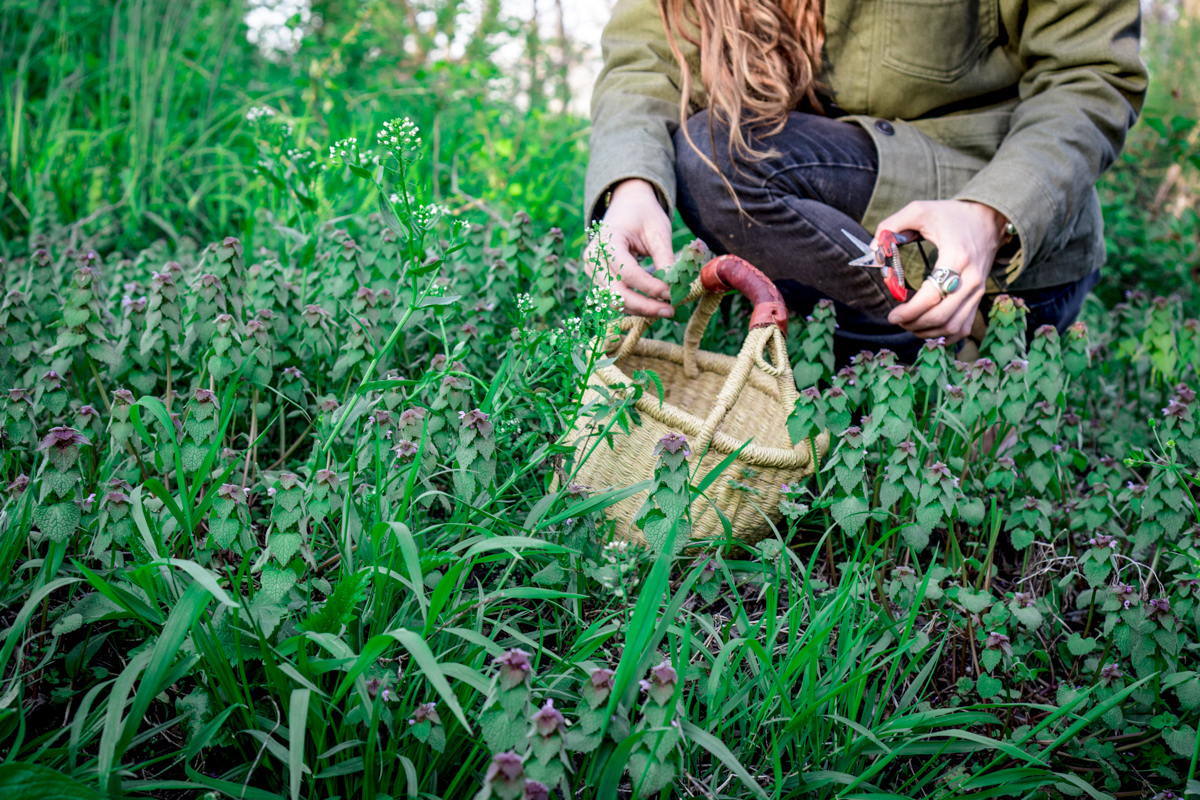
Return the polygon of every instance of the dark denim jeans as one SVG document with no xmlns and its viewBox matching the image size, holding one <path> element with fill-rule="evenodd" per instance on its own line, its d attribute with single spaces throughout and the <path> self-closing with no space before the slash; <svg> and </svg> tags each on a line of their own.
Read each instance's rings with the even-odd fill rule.
<svg viewBox="0 0 1200 800">
<path fill-rule="evenodd" d="M 877 155 L 869 134 L 853 123 L 793 111 L 780 134 L 755 140 L 758 149 L 772 148 L 777 154 L 760 160 L 730 161 L 727 130 L 717 123 L 710 129 L 707 111 L 694 115 L 687 123 L 692 139 L 708 158 L 717 163 L 737 194 L 741 211 L 720 177 L 689 144 L 680 130 L 675 137 L 679 212 L 690 229 L 718 253 L 733 253 L 744 257 L 776 282 L 793 312 L 805 314 L 823 297 L 835 302 L 838 323 L 834 354 L 840 366 L 860 350 L 890 349 L 908 363 L 917 357 L 922 340 L 885 320 L 888 313 L 897 304 L 885 287 L 879 270 L 850 267 L 847 262 L 862 255 L 840 231 L 844 228 L 865 242 L 873 235 L 859 224 L 874 190 L 878 166 Z M 1098 270 L 1077 282 L 1043 289 L 1009 292 L 1027 304 L 1029 331 L 1050 323 L 1062 333 L 1076 319 L 1086 295 L 1100 279 Z"/>
</svg>

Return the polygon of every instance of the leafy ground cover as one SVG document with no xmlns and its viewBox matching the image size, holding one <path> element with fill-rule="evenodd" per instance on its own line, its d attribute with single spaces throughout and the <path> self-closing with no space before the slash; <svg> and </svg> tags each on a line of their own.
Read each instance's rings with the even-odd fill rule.
<svg viewBox="0 0 1200 800">
<path fill-rule="evenodd" d="M 652 375 L 637 376 L 626 399 L 581 409 L 578 397 L 613 316 L 607 293 L 580 280 L 556 229 L 539 233 L 527 215 L 475 228 L 448 216 L 414 175 L 425 146 L 411 121 L 393 120 L 370 142 L 338 141 L 312 167 L 379 187 L 377 213 L 326 222 L 297 203 L 289 223 L 257 239 L 153 247 L 132 258 L 91 250 L 87 224 L 36 223 L 25 253 L 5 263 L 0 354 L 5 469 L 0 568 L 5 571 L 0 722 L 4 777 L 82 796 L 397 797 L 647 796 L 661 791 L 735 797 L 1020 795 L 1169 796 L 1194 780 L 1197 756 L 1200 517 L 1195 501 L 1200 323 L 1183 317 L 1181 301 L 1134 294 L 1110 311 L 1096 301 L 1064 336 L 1045 328 L 1026 341 L 1021 304 L 998 299 L 980 360 L 969 366 L 932 341 L 912 368 L 878 352 L 832 373 L 830 308 L 793 321 L 789 345 L 802 395 L 788 426 L 796 440 L 828 428 L 836 443 L 812 481 L 789 487 L 783 528 L 750 552 L 730 541 L 642 550 L 612 540 L 601 510 L 620 494 L 572 482 L 574 459 L 562 436 L 584 414 L 637 423 L 632 398 L 657 389 Z M 678 533 L 701 486 L 680 481 L 706 454 L 661 447 L 649 518 Z M 705 348 L 736 348 L 746 311 L 736 300 Z M 296 172 L 264 166 L 296 204 Z M 690 257 L 670 274 L 685 283 L 696 268 Z M 659 336 L 681 337 L 679 323 L 663 323 Z"/>
<path fill-rule="evenodd" d="M 575 458 L 562 437 L 583 416 L 636 425 L 635 397 L 659 391 L 653 374 L 636 375 L 627 397 L 584 409 L 578 399 L 612 315 L 605 292 L 582 279 L 575 191 L 585 158 L 582 121 L 548 109 L 565 98 L 560 54 L 491 5 L 465 36 L 461 58 L 435 55 L 461 26 L 462 5 L 428 2 L 418 20 L 387 4 L 322 4 L 292 58 L 269 63 L 244 41 L 240 3 L 16 3 L 0 7 L 0 70 L 6 101 L 0 143 L 0 567 L 0 786 L 36 797 L 266 798 L 639 796 L 772 797 L 1173 797 L 1198 793 L 1200 511 L 1195 507 L 1200 340 L 1195 293 L 1197 110 L 1187 88 L 1199 26 L 1168 23 L 1149 28 L 1145 51 L 1161 77 L 1127 151 L 1102 184 L 1111 263 L 1079 326 L 1024 338 L 1021 306 L 998 300 L 981 360 L 966 366 L 936 341 L 908 368 L 877 352 L 836 373 L 828 357 L 833 321 L 827 307 L 791 321 L 789 344 L 801 399 L 788 425 L 793 438 L 830 430 L 834 444 L 814 478 L 789 487 L 776 533 L 751 551 L 725 540 L 685 547 L 689 516 L 712 458 L 672 439 L 658 450 L 653 503 L 639 516 L 667 539 L 649 550 L 614 542 L 602 510 L 621 495 L 574 481 Z M 741 345 L 746 309 L 734 299 L 702 346 L 731 353 Z M 516 33 L 527 56 L 510 75 L 492 61 L 498 36 Z M 698 264 L 689 256 L 669 272 L 680 297 Z M 653 335 L 681 341 L 680 323 L 660 322 Z M 417 120 L 379 125 L 398 106 Z"/>
</svg>

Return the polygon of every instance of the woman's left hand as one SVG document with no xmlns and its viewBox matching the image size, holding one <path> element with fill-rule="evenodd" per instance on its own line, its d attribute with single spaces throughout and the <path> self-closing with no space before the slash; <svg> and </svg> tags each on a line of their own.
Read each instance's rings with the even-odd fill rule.
<svg viewBox="0 0 1200 800">
<path fill-rule="evenodd" d="M 888 321 L 903 328 L 924 339 L 944 337 L 948 343 L 955 343 L 970 334 L 985 287 L 985 281 L 1003 240 L 1006 218 L 990 206 L 968 201 L 914 201 L 878 224 L 877 231 L 917 230 L 938 249 L 936 266 L 952 270 L 960 274 L 960 286 L 942 298 L 938 287 L 926 279 L 914 296 L 888 314 Z"/>
</svg>

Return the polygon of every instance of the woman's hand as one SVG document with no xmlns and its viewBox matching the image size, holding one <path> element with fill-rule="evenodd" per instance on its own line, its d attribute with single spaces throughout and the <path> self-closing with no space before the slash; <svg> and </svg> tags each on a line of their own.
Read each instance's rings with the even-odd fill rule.
<svg viewBox="0 0 1200 800">
<path fill-rule="evenodd" d="M 589 246 L 584 258 L 584 267 L 602 287 L 606 285 L 623 299 L 626 314 L 653 317 L 671 317 L 675 311 L 668 302 L 670 295 L 669 286 L 638 264 L 637 257 L 650 256 L 656 269 L 665 269 L 676 261 L 671 246 L 671 222 L 660 205 L 654 187 L 645 180 L 631 179 L 622 182 L 614 188 L 609 206 L 604 217 L 605 228 L 602 238 L 610 247 L 609 272 L 618 280 L 608 285 L 603 275 L 595 275 L 593 270 L 604 270 L 604 261 L 599 255 L 595 241 Z"/>
<path fill-rule="evenodd" d="M 985 281 L 1002 242 L 1006 218 L 991 207 L 970 201 L 945 200 L 912 202 L 880 223 L 876 230 L 917 230 L 938 249 L 936 266 L 952 270 L 960 274 L 960 287 L 943 298 L 932 281 L 926 280 L 914 296 L 889 314 L 888 321 L 903 328 L 924 339 L 944 337 L 948 343 L 957 342 L 969 334 L 985 289 Z"/>
</svg>

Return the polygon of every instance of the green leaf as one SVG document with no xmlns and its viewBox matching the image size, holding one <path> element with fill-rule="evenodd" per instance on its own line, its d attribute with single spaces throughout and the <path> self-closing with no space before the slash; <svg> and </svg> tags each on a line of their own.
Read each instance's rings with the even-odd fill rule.
<svg viewBox="0 0 1200 800">
<path fill-rule="evenodd" d="M 831 513 L 836 523 L 849 535 L 856 535 L 865 524 L 869 510 L 867 503 L 862 497 L 854 495 L 844 498 L 832 504 Z"/>
<path fill-rule="evenodd" d="M 976 682 L 976 688 L 981 699 L 987 700 L 999 694 L 1002 688 L 1001 680 L 988 674 L 984 674 L 979 676 Z"/>
<path fill-rule="evenodd" d="M 80 509 L 73 500 L 44 506 L 39 506 L 34 510 L 33 519 L 39 530 L 51 540 L 57 543 L 64 541 L 74 533 L 81 519 Z"/>
<path fill-rule="evenodd" d="M 1067 641 L 1067 646 L 1072 655 L 1079 657 L 1087 654 L 1095 650 L 1097 646 L 1097 641 L 1094 637 L 1084 638 L 1079 632 L 1071 634 Z"/>
<path fill-rule="evenodd" d="M 66 775 L 59 769 L 54 769 L 36 764 L 14 761 L 0 765 L 0 792 L 6 800 L 105 800 L 104 796 Z"/>
<path fill-rule="evenodd" d="M 1197 731 L 1189 725 L 1182 725 L 1177 730 L 1163 731 L 1163 740 L 1178 756 L 1191 757 L 1196 749 Z"/>
<path fill-rule="evenodd" d="M 299 800 L 301 782 L 304 773 L 312 773 L 304 761 L 304 746 L 308 724 L 308 708 L 312 690 L 305 688 L 298 688 L 291 691 L 288 721 L 290 734 L 288 756 L 289 787 L 291 800 Z"/>
</svg>

